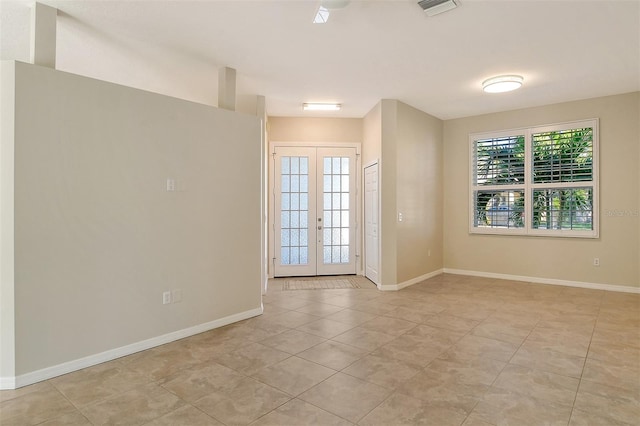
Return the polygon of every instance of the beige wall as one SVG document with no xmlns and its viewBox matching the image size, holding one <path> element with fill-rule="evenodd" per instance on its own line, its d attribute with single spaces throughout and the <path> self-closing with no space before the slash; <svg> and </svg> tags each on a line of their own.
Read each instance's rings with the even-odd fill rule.
<svg viewBox="0 0 640 426">
<path fill-rule="evenodd" d="M 269 141 L 284 142 L 345 142 L 358 143 L 362 141 L 362 119 L 358 118 L 313 118 L 291 117 L 269 117 L 268 122 Z"/>
<path fill-rule="evenodd" d="M 397 178 L 397 122 L 398 100 L 381 100 L 381 161 L 379 171 L 380 223 L 380 243 L 381 251 L 379 255 L 380 263 L 380 282 L 382 286 L 392 286 L 397 284 L 397 190 L 396 182 Z"/>
<path fill-rule="evenodd" d="M 260 119 L 23 63 L 16 63 L 15 140 L 2 138 L 2 153 L 15 142 L 15 245 L 15 283 L 9 282 L 3 266 L 2 289 L 15 287 L 15 375 L 20 375 L 239 314 L 260 311 L 261 218 L 260 213 L 261 175 Z M 4 200 L 10 190 L 3 183 L 2 266 L 9 259 Z M 183 302 L 162 305 L 162 292 L 181 288 Z M 178 179 L 178 192 L 166 192 L 166 178 Z M 2 298 L 2 312 L 13 307 L 10 299 Z M 12 345 L 2 335 L 3 356 Z M 2 376 L 12 376 L 9 363 L 2 366 Z"/>
<path fill-rule="evenodd" d="M 443 268 L 442 243 L 443 234 L 442 203 L 442 185 L 443 153 L 442 149 L 443 121 L 396 100 L 383 100 L 365 116 L 363 123 L 364 135 L 363 152 L 364 164 L 380 159 L 380 189 L 381 211 L 380 231 L 381 249 L 380 281 L 384 289 L 414 280 Z M 398 222 L 398 212 L 403 214 L 403 222 Z"/>
<path fill-rule="evenodd" d="M 443 268 L 442 246 L 443 242 L 443 197 L 442 193 L 443 151 L 443 122 L 439 119 L 398 101 L 397 112 L 397 169 L 396 188 L 397 211 L 403 213 L 403 222 L 397 222 L 397 282 L 402 283 L 441 269 Z"/>
<path fill-rule="evenodd" d="M 444 259 L 446 268 L 550 279 L 639 287 L 639 228 L 640 190 L 639 160 L 640 138 L 639 124 L 640 104 L 640 93 L 626 94 L 446 121 L 444 127 L 444 175 L 445 211 Z M 475 235 L 468 234 L 468 219 L 469 133 L 515 128 L 585 119 L 600 118 L 600 239 L 553 238 L 510 236 Z M 600 258 L 600 268 L 592 265 L 594 256 Z M 621 216 L 607 213 L 623 212 Z"/>
<path fill-rule="evenodd" d="M 14 137 L 15 89 L 14 85 L 15 73 L 13 63 L 2 61 L 0 65 L 0 223 L 0 382 L 2 377 L 13 377 L 15 370 L 15 331 L 14 280 L 14 251 L 13 247 L 14 233 Z"/>
<path fill-rule="evenodd" d="M 363 135 L 362 144 L 362 164 L 365 166 L 381 159 L 381 139 L 382 135 L 381 133 L 382 121 L 381 112 L 382 110 L 380 101 L 362 120 L 362 131 Z"/>
</svg>

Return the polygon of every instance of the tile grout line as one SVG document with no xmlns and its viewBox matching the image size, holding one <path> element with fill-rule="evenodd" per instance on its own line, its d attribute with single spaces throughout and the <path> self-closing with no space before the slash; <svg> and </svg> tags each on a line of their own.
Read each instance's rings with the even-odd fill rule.
<svg viewBox="0 0 640 426">
<path fill-rule="evenodd" d="M 576 393 L 571 407 L 571 411 L 568 424 L 573 416 L 573 413 L 575 409 L 575 404 L 577 400 L 577 397 L 583 382 L 583 377 L 589 353 L 593 339 L 600 317 L 603 299 L 601 299 L 598 308 L 598 313 L 592 330 L 591 335 L 585 356 L 579 379 L 578 388 L 576 389 Z"/>
</svg>

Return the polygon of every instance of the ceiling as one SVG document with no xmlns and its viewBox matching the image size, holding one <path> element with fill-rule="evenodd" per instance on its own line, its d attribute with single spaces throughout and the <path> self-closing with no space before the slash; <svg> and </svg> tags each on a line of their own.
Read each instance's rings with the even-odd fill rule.
<svg viewBox="0 0 640 426">
<path fill-rule="evenodd" d="M 461 0 L 457 9 L 429 18 L 414 0 L 352 1 L 347 7 L 332 12 L 328 24 L 311 23 L 320 0 L 137 1 L 41 0 L 45 4 L 58 8 L 57 69 L 207 104 L 217 105 L 217 69 L 227 66 L 237 70 L 238 110 L 252 111 L 256 94 L 265 96 L 269 116 L 307 116 L 364 117 L 380 99 L 397 99 L 442 119 L 448 119 L 640 90 L 640 0 L 574 0 Z M 29 60 L 29 0 L 0 0 L 1 59 Z M 483 94 L 480 82 L 499 74 L 521 74 L 526 81 L 522 89 L 504 94 Z M 302 102 L 342 102 L 343 110 L 337 113 L 302 112 Z"/>
</svg>

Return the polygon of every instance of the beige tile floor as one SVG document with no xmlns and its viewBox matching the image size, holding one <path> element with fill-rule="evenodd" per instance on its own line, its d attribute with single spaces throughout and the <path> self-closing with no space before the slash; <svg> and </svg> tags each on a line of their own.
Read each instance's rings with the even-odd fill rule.
<svg viewBox="0 0 640 426">
<path fill-rule="evenodd" d="M 0 425 L 46 425 L 398 425 L 409 424 L 460 425 L 640 425 L 640 295 L 448 275 L 442 275 L 398 292 L 380 292 L 370 287 L 358 289 L 281 291 L 282 281 L 274 280 L 264 301 L 265 315 L 13 391 L 0 391 Z"/>
</svg>

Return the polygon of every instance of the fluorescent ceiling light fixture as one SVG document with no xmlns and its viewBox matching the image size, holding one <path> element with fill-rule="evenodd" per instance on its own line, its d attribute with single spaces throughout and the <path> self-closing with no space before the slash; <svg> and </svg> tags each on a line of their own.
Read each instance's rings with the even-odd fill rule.
<svg viewBox="0 0 640 426">
<path fill-rule="evenodd" d="M 523 83 L 523 77 L 518 75 L 505 75 L 501 76 L 493 77 L 486 80 L 482 83 L 483 90 L 488 93 L 500 93 L 515 90 L 521 87 Z"/>
<path fill-rule="evenodd" d="M 308 111 L 339 111 L 341 108 L 341 104 L 335 103 L 303 103 L 303 110 Z"/>
<path fill-rule="evenodd" d="M 318 9 L 318 10 L 313 20 L 313 23 L 318 24 L 323 24 L 327 22 L 329 18 L 329 13 L 330 15 L 329 9 L 321 5 Z"/>
</svg>

